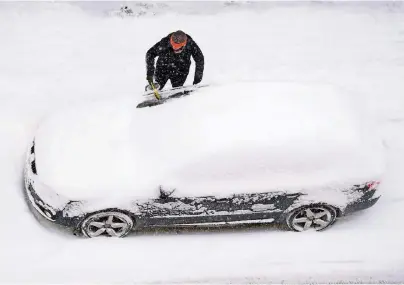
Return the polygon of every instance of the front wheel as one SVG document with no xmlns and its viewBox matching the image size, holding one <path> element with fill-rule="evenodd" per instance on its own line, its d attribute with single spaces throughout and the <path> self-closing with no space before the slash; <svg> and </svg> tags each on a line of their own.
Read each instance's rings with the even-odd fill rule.
<svg viewBox="0 0 404 285">
<path fill-rule="evenodd" d="M 133 220 L 129 216 L 121 212 L 109 211 L 104 212 L 96 213 L 88 216 L 83 222 L 81 226 L 81 230 L 84 235 L 85 236 L 90 238 L 102 236 L 109 237 L 123 237 L 129 233 L 133 227 Z"/>
<path fill-rule="evenodd" d="M 331 206 L 325 205 L 307 205 L 294 210 L 289 214 L 286 220 L 288 228 L 292 230 L 300 232 L 305 231 L 312 229 L 319 231 L 324 230 L 332 225 L 335 221 L 337 216 L 337 212 L 335 208 Z"/>
</svg>

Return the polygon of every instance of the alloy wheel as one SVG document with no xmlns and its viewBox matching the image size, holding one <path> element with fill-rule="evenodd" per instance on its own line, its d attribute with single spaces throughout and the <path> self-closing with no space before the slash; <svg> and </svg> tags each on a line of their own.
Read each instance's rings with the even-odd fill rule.
<svg viewBox="0 0 404 285">
<path fill-rule="evenodd" d="M 133 222 L 131 218 L 127 215 L 119 212 L 100 212 L 92 215 L 86 218 L 82 224 L 82 232 L 85 236 L 90 238 L 102 236 L 109 237 L 123 237 L 129 233 L 133 226 Z"/>
<path fill-rule="evenodd" d="M 296 210 L 289 216 L 287 223 L 290 228 L 295 231 L 306 231 L 312 229 L 319 231 L 323 230 L 333 224 L 336 219 L 336 212 L 334 208 L 326 206 L 306 206 L 308 207 L 303 207 Z"/>
</svg>

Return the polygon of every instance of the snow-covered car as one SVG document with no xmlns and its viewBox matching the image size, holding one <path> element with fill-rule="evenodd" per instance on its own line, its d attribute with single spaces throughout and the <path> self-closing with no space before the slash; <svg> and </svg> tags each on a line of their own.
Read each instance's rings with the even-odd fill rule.
<svg viewBox="0 0 404 285">
<path fill-rule="evenodd" d="M 122 237 L 133 231 L 148 227 L 172 226 L 225 225 L 248 223 L 281 223 L 294 231 L 323 230 L 331 226 L 337 218 L 374 205 L 379 198 L 377 188 L 384 169 L 382 145 L 366 123 L 365 117 L 343 94 L 331 86 L 288 83 L 251 82 L 198 88 L 188 96 L 168 101 L 161 105 L 138 109 L 139 98 L 129 97 L 105 99 L 59 110 L 40 124 L 28 152 L 25 168 L 25 187 L 30 203 L 46 219 L 72 229 L 73 233 L 87 237 L 110 236 Z"/>
</svg>

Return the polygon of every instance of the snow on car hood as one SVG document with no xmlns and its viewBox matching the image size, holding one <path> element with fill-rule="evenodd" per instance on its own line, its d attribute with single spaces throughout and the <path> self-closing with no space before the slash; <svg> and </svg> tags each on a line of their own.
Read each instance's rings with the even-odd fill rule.
<svg viewBox="0 0 404 285">
<path fill-rule="evenodd" d="M 360 110 L 348 104 L 345 96 L 329 86 L 285 83 L 254 82 L 201 88 L 192 95 L 150 108 L 136 109 L 140 97 L 123 97 L 101 100 L 59 111 L 41 124 L 35 137 L 37 169 L 40 179 L 57 192 L 73 199 L 86 199 L 92 197 L 117 196 L 157 197 L 157 187 L 176 188 L 177 195 L 224 195 L 259 191 L 331 187 L 345 183 L 361 183 L 379 176 L 383 170 L 383 152 L 379 139 L 370 135 Z"/>
</svg>

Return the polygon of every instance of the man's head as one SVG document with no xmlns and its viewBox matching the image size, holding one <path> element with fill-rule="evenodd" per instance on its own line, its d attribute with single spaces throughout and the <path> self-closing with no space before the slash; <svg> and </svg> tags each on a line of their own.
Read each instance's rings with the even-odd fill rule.
<svg viewBox="0 0 404 285">
<path fill-rule="evenodd" d="M 187 35 L 182 31 L 179 30 L 173 33 L 172 34 L 170 38 L 170 43 L 175 53 L 181 53 L 186 45 L 187 43 Z"/>
</svg>

